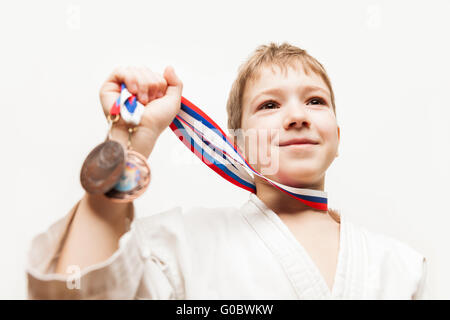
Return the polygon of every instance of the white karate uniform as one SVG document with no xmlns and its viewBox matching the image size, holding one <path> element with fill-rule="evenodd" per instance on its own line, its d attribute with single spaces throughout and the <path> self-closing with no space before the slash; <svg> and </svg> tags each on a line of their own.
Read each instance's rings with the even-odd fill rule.
<svg viewBox="0 0 450 320">
<path fill-rule="evenodd" d="M 233 207 L 212 208 L 194 207 L 185 212 L 179 207 L 142 218 L 133 218 L 127 232 L 120 238 L 118 250 L 107 260 L 81 270 L 79 289 L 67 285 L 65 276 L 53 273 L 56 260 L 76 207 L 63 218 L 51 226 L 47 232 L 38 235 L 34 238 L 30 248 L 27 268 L 28 282 L 28 297 L 34 299 L 255 299 L 416 299 L 424 297 L 426 270 L 426 258 L 410 247 L 390 237 L 373 233 L 350 222 L 341 213 L 340 242 L 338 260 L 333 289 L 329 289 L 324 279 L 308 254 L 275 212 L 270 209 L 255 195 L 250 193 L 249 200 L 239 208 Z"/>
</svg>

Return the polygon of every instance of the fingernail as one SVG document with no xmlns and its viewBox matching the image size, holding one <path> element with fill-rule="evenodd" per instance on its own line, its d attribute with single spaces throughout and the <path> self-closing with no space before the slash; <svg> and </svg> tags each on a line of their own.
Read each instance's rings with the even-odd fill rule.
<svg viewBox="0 0 450 320">
<path fill-rule="evenodd" d="M 143 103 L 147 103 L 148 99 L 148 96 L 145 92 L 143 95 L 142 93 L 141 99 Z"/>
</svg>

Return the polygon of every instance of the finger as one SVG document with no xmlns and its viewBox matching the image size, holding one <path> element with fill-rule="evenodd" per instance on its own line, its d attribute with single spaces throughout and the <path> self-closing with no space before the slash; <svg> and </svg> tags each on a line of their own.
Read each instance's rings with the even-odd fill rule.
<svg viewBox="0 0 450 320">
<path fill-rule="evenodd" d="M 140 73 L 145 82 L 145 96 L 144 94 L 142 98 L 143 98 L 141 102 L 145 105 L 146 104 L 152 99 L 151 94 L 151 83 L 154 81 L 151 75 L 151 73 L 150 69 L 146 67 L 143 67 L 139 69 L 139 71 Z"/>
<path fill-rule="evenodd" d="M 183 84 L 179 78 L 176 74 L 173 67 L 171 66 L 167 66 L 164 72 L 164 77 L 167 82 L 168 85 L 166 95 L 173 96 L 181 96 L 182 88 L 183 88 Z"/>
<path fill-rule="evenodd" d="M 156 76 L 158 80 L 158 88 L 157 92 L 156 97 L 157 98 L 163 97 L 166 93 L 168 85 L 166 79 L 161 74 L 157 73 L 155 73 Z"/>
<path fill-rule="evenodd" d="M 100 93 L 111 92 L 111 91 L 120 92 L 120 84 L 125 81 L 124 80 L 126 73 L 125 68 L 121 66 L 116 68 L 115 68 L 112 73 L 111 73 L 103 84 L 100 90 Z"/>
<path fill-rule="evenodd" d="M 129 91 L 134 94 L 138 93 L 137 92 L 137 81 L 134 71 L 132 67 L 117 67 L 109 77 L 106 82 L 107 83 L 114 83 L 115 87 L 115 91 L 120 92 L 121 88 L 121 84 L 124 83 Z"/>
<path fill-rule="evenodd" d="M 138 93 L 138 75 L 136 71 L 133 67 L 127 67 L 125 70 L 125 75 L 123 81 L 125 83 L 126 87 L 131 94 L 137 95 Z"/>
<path fill-rule="evenodd" d="M 148 68 L 143 68 L 142 71 L 147 80 L 148 84 L 148 102 L 149 102 L 155 99 L 157 94 L 158 88 L 158 79 L 155 73 L 153 72 Z"/>
<path fill-rule="evenodd" d="M 138 99 L 143 105 L 147 104 L 150 98 L 149 93 L 151 85 L 153 80 L 149 75 L 147 72 L 146 73 L 142 67 L 140 68 L 136 68 L 136 72 L 138 77 Z"/>
</svg>

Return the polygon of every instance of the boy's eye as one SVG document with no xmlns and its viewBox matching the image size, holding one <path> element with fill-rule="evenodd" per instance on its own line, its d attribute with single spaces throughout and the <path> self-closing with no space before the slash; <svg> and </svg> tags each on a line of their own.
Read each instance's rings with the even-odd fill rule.
<svg viewBox="0 0 450 320">
<path fill-rule="evenodd" d="M 326 104 L 325 100 L 321 98 L 316 97 L 311 99 L 310 99 L 308 103 L 308 104 L 317 105 L 319 104 L 326 105 Z"/>
<path fill-rule="evenodd" d="M 277 107 L 278 106 L 275 102 L 271 101 L 269 101 L 264 103 L 260 106 L 259 110 L 263 109 L 272 109 Z"/>
</svg>

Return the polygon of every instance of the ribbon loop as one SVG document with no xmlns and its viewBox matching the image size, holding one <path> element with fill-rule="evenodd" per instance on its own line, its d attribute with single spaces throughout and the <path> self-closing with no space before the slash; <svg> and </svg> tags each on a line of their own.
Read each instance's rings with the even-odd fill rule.
<svg viewBox="0 0 450 320">
<path fill-rule="evenodd" d="M 133 95 L 129 92 L 124 84 L 121 84 L 121 90 L 120 95 L 110 110 L 110 115 L 116 115 L 120 114 L 122 118 L 127 124 L 131 124 L 135 126 L 139 126 L 144 111 L 144 107 L 138 100 L 135 95 Z"/>
<path fill-rule="evenodd" d="M 247 161 L 233 142 L 229 140 L 223 130 L 207 115 L 199 108 L 182 96 L 180 112 L 175 117 L 169 127 L 191 152 L 192 152 L 204 163 L 223 178 L 241 188 L 256 194 L 256 186 L 254 182 L 256 175 L 267 181 L 276 188 L 296 199 L 313 208 L 320 210 L 328 210 L 327 202 L 327 193 L 323 191 L 310 189 L 298 188 L 287 186 L 267 178 L 253 168 Z M 123 83 L 120 96 L 111 109 L 111 115 L 119 113 L 127 123 L 132 123 L 137 126 L 140 122 L 145 107 L 137 101 L 136 97 L 127 90 Z"/>
<path fill-rule="evenodd" d="M 221 128 L 207 115 L 199 108 L 183 97 L 181 98 L 181 109 L 170 125 L 171 129 L 188 148 L 207 165 L 226 180 L 250 192 L 256 193 L 256 187 L 254 181 L 255 174 L 256 175 L 267 181 L 275 187 L 283 192 L 313 208 L 320 210 L 328 210 L 327 201 L 327 193 L 323 191 L 310 189 L 298 188 L 287 186 L 267 178 L 254 169 L 240 152 L 234 143 L 230 141 Z"/>
</svg>

